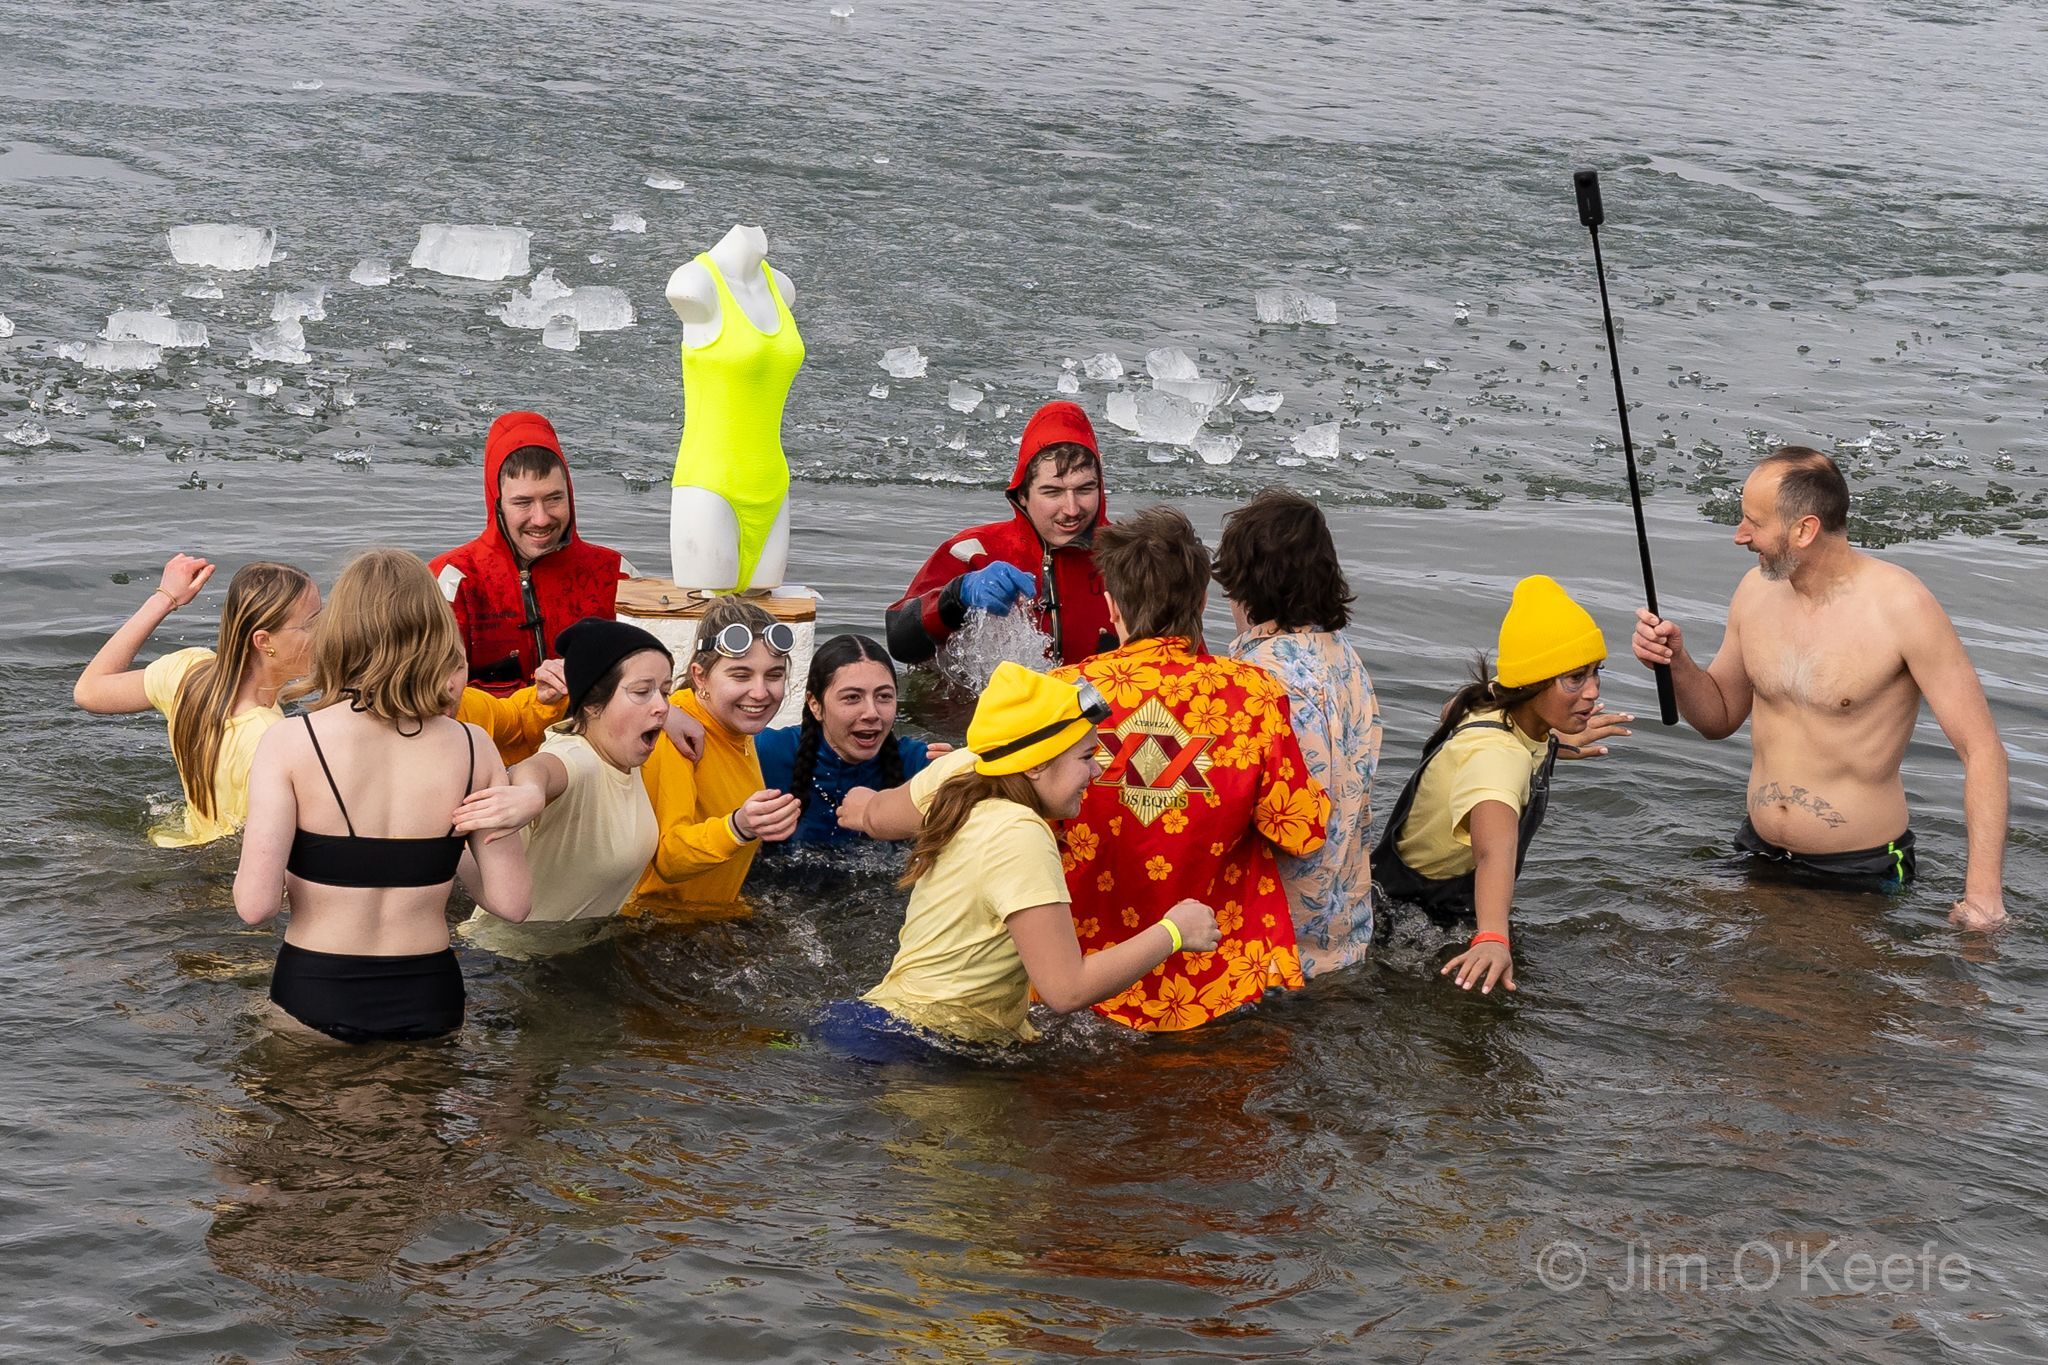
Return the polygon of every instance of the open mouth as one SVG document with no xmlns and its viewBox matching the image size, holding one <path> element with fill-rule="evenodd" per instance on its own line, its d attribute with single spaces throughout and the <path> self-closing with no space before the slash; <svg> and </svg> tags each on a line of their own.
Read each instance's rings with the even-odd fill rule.
<svg viewBox="0 0 2048 1365">
<path fill-rule="evenodd" d="M 872 749 L 879 746 L 886 731 L 879 729 L 865 730 L 857 729 L 849 732 L 849 738 L 854 745 L 862 749 Z"/>
<path fill-rule="evenodd" d="M 658 724 L 641 731 L 640 740 L 642 745 L 651 749 L 658 741 L 663 732 L 663 726 Z"/>
</svg>

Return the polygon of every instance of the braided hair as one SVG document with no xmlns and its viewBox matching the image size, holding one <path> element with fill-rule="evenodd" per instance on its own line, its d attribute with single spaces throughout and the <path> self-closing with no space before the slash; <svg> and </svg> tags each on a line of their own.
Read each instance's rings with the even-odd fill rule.
<svg viewBox="0 0 2048 1365">
<path fill-rule="evenodd" d="M 889 669 L 892 680 L 896 677 L 895 665 L 886 650 L 871 638 L 855 634 L 840 634 L 822 644 L 814 653 L 805 683 L 806 700 L 792 765 L 791 788 L 806 813 L 815 790 L 813 780 L 819 750 L 824 741 L 822 721 L 812 708 L 824 709 L 824 697 L 837 673 L 846 666 L 863 662 L 879 662 Z M 900 747 L 893 730 L 885 738 L 877 757 L 881 770 L 881 788 L 897 786 L 903 780 Z"/>
</svg>

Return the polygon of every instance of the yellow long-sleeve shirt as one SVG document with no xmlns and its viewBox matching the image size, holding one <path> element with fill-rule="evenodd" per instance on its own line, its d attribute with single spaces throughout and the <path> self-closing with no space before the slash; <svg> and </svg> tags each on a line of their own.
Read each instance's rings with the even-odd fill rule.
<svg viewBox="0 0 2048 1365">
<path fill-rule="evenodd" d="M 653 862 L 636 889 L 635 906 L 640 912 L 660 915 L 664 908 L 686 904 L 721 904 L 735 902 L 759 846 L 758 841 L 740 841 L 726 818 L 764 786 L 752 736 L 734 732 L 705 710 L 693 692 L 679 689 L 670 702 L 697 719 L 705 729 L 704 755 L 693 765 L 662 735 L 642 772 L 661 833 Z"/>
<path fill-rule="evenodd" d="M 502 698 L 473 687 L 466 687 L 460 697 L 456 717 L 459 721 L 480 726 L 490 735 L 504 764 L 509 767 L 534 755 L 542 745 L 548 728 L 562 719 L 566 709 L 566 699 L 547 706 L 538 702 L 535 687 L 530 685 Z"/>
</svg>

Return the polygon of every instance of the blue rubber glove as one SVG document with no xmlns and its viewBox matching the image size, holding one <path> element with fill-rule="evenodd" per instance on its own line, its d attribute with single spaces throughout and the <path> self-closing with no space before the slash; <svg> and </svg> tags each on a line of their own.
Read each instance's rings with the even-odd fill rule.
<svg viewBox="0 0 2048 1365">
<path fill-rule="evenodd" d="M 1008 562 L 998 561 L 960 577 L 960 599 L 965 606 L 999 616 L 1006 616 L 1019 599 L 1035 595 L 1038 587 L 1033 577 Z"/>
</svg>

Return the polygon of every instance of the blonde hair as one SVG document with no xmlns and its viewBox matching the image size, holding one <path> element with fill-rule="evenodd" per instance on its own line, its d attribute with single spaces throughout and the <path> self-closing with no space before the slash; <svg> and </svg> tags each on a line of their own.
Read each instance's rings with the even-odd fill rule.
<svg viewBox="0 0 2048 1365">
<path fill-rule="evenodd" d="M 424 562 L 408 551 L 379 548 L 363 553 L 345 568 L 332 587 L 313 639 L 311 675 L 293 694 L 318 696 L 308 710 L 317 710 L 345 701 L 353 708 L 401 727 L 408 722 L 418 726 L 450 709 L 447 686 L 450 675 L 466 668 L 466 658 L 454 614 Z"/>
<path fill-rule="evenodd" d="M 169 717 L 172 752 L 188 806 L 207 819 L 217 818 L 214 778 L 221 742 L 239 691 L 255 661 L 254 633 L 279 631 L 287 623 L 299 600 L 314 584 L 308 573 L 288 564 L 260 561 L 246 564 L 232 577 L 221 616 L 214 657 L 193 667 L 180 682 Z"/>
<path fill-rule="evenodd" d="M 1045 819 L 1047 813 L 1030 778 L 1020 773 L 990 776 L 969 769 L 942 784 L 929 804 L 898 887 L 909 887 L 932 869 L 937 860 L 981 802 L 988 800 L 1009 800 Z"/>
<path fill-rule="evenodd" d="M 723 629 L 733 624 L 744 624 L 758 636 L 764 629 L 773 624 L 776 618 L 759 606 L 739 596 L 720 596 L 709 605 L 701 618 L 692 643 L 691 655 L 683 670 L 684 681 L 694 686 L 693 671 L 708 654 L 710 660 L 702 665 L 707 675 L 725 655 L 707 647 Z"/>
</svg>

